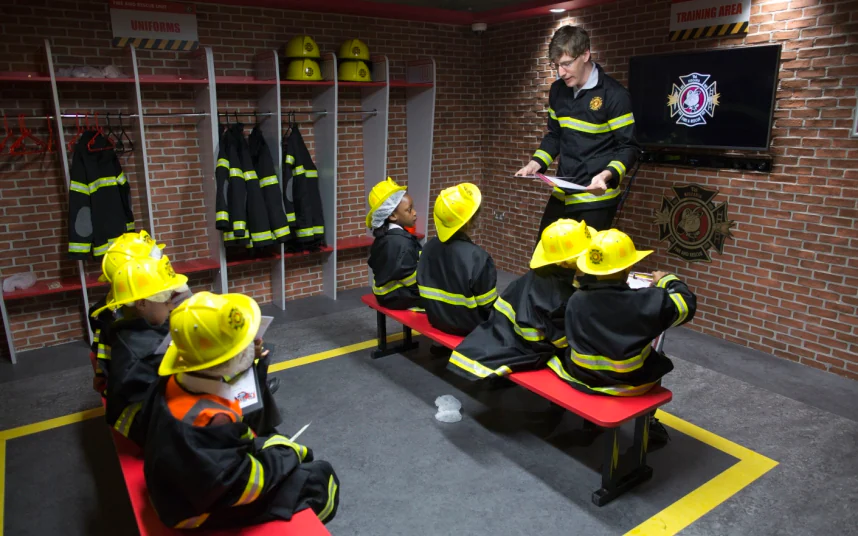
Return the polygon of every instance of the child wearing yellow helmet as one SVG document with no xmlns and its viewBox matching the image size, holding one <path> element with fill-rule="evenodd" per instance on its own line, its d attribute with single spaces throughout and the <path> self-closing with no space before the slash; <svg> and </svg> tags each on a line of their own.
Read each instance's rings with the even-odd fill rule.
<svg viewBox="0 0 858 536">
<path fill-rule="evenodd" d="M 417 269 L 422 247 L 417 238 L 404 228 L 415 226 L 417 216 L 411 196 L 407 194 L 406 187 L 398 185 L 390 177 L 374 186 L 368 196 L 369 209 L 366 219 L 366 224 L 372 231 L 375 239 L 371 247 L 368 263 L 373 273 L 372 291 L 382 306 L 392 309 L 408 309 L 420 306 L 421 301 L 417 284 Z"/>
<path fill-rule="evenodd" d="M 652 341 L 669 328 L 692 320 L 696 310 L 696 297 L 676 275 L 654 271 L 652 287 L 632 290 L 626 281 L 633 266 L 653 252 L 637 250 L 629 236 L 615 229 L 596 233 L 588 250 L 577 259 L 578 269 L 592 277 L 581 280 L 581 289 L 570 298 L 565 313 L 565 329 L 569 345 L 564 355 L 550 359 L 548 366 L 573 387 L 586 393 L 619 396 L 633 396 L 647 393 L 674 365 L 664 354 L 653 349 Z M 661 425 L 651 426 L 650 442 L 667 442 L 666 433 Z"/>
<path fill-rule="evenodd" d="M 148 388 L 157 381 L 157 371 L 162 355 L 155 352 L 168 333 L 168 320 L 173 307 L 171 300 L 176 292 L 186 286 L 187 277 L 174 272 L 167 257 L 163 256 L 158 260 L 147 257 L 131 258 L 111 273 L 111 290 L 106 304 L 92 313 L 95 317 L 105 311 L 121 309 L 121 317 L 110 324 L 108 343 L 110 350 L 105 370 L 109 371 L 106 392 L 106 419 L 109 425 L 136 443 L 141 445 L 145 440 L 145 428 L 139 416 Z"/>
<path fill-rule="evenodd" d="M 324 523 L 334 519 L 339 501 L 339 482 L 331 464 L 315 459 L 311 450 L 272 430 L 258 430 L 246 419 L 235 391 L 223 378 L 246 374 L 253 365 L 256 352 L 253 344 L 261 322 L 260 308 L 252 298 L 238 294 L 218 295 L 201 291 L 176 308 L 170 320 L 172 342 L 159 368 L 161 379 L 147 401 L 149 412 L 148 440 L 144 449 L 144 473 L 151 501 L 159 517 L 167 526 L 183 529 L 201 528 L 206 529 L 233 528 L 280 519 L 288 520 L 296 512 L 310 507 Z"/>
<path fill-rule="evenodd" d="M 434 208 L 434 220 L 438 236 L 432 239 L 425 245 L 417 271 L 418 287 L 429 322 L 436 328 L 451 334 L 466 335 L 488 318 L 497 297 L 496 282 L 497 277 L 494 262 L 486 251 L 472 242 L 469 235 L 477 220 L 481 205 L 481 192 L 475 184 L 462 183 L 442 191 L 436 200 Z"/>
<path fill-rule="evenodd" d="M 512 372 L 542 367 L 548 359 L 563 351 L 567 347 L 563 319 L 566 303 L 575 291 L 574 280 L 576 274 L 575 259 L 589 248 L 592 232 L 585 223 L 561 218 L 548 226 L 543 233 L 531 260 L 529 271 L 511 283 L 496 300 L 489 318 L 468 335 L 453 352 L 450 358 L 448 369 L 472 381 L 505 377 Z"/>
</svg>

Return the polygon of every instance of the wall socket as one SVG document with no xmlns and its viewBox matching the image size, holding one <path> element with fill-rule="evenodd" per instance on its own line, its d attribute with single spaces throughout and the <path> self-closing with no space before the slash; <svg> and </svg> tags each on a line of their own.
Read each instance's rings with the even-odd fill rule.
<svg viewBox="0 0 858 536">
<path fill-rule="evenodd" d="M 499 211 L 495 211 L 494 216 L 495 221 L 504 222 L 505 220 L 505 212 Z"/>
</svg>

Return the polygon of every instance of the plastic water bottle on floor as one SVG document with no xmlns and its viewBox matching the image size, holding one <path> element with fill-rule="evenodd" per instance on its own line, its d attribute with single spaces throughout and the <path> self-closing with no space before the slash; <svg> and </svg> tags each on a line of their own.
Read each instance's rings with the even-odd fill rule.
<svg viewBox="0 0 858 536">
<path fill-rule="evenodd" d="M 438 408 L 438 411 L 435 416 L 436 420 L 447 423 L 454 423 L 462 420 L 462 416 L 460 412 L 462 406 L 460 401 L 451 395 L 443 395 L 436 399 L 435 404 Z"/>
</svg>

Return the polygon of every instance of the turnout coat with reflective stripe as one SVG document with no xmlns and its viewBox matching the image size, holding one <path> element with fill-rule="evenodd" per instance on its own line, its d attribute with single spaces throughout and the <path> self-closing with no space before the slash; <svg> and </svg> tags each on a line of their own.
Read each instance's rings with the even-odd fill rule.
<svg viewBox="0 0 858 536">
<path fill-rule="evenodd" d="M 69 213 L 68 227 L 69 233 L 69 257 L 76 260 L 85 260 L 91 256 L 98 258 L 103 256 L 114 239 L 126 232 L 134 230 L 134 219 L 131 206 L 130 187 L 115 152 L 111 149 L 92 151 L 88 150 L 88 142 L 94 138 L 94 149 L 102 149 L 108 146 L 104 136 L 93 131 L 86 131 L 74 147 L 70 172 Z"/>
<path fill-rule="evenodd" d="M 369 265 L 373 273 L 373 283 L 372 290 L 381 306 L 392 309 L 405 309 L 422 306 L 417 283 L 418 260 L 421 254 L 421 245 L 416 237 L 403 229 L 397 228 L 385 228 L 384 234 L 375 239 L 370 249 Z"/>
<path fill-rule="evenodd" d="M 120 433 L 140 445 L 145 444 L 145 413 L 142 408 L 151 388 L 159 381 L 158 369 L 164 354 L 153 354 L 169 332 L 169 324 L 165 322 L 162 326 L 153 326 L 141 318 L 116 320 L 111 327 L 109 349 L 111 358 L 107 362 L 108 381 L 106 395 L 106 422 Z"/>
<path fill-rule="evenodd" d="M 667 357 L 651 348 L 652 341 L 670 327 L 680 325 L 692 319 L 696 310 L 696 297 L 674 274 L 661 279 L 656 286 L 644 289 L 631 289 L 625 281 L 599 281 L 582 283 L 582 287 L 569 301 L 565 316 L 566 331 L 569 344 L 568 352 L 561 358 L 553 358 L 548 366 L 572 386 L 585 392 L 622 396 L 631 396 L 645 393 L 665 374 L 673 370 L 673 364 Z"/>
<path fill-rule="evenodd" d="M 254 168 L 249 145 L 243 132 L 244 126 L 240 124 L 236 124 L 230 127 L 230 131 L 237 161 L 236 165 L 242 170 L 245 179 L 247 224 L 251 242 L 253 247 L 263 247 L 275 243 L 274 236 L 269 226 L 269 221 L 265 203 L 261 189 L 259 178 Z M 231 167 L 233 167 L 233 161 L 231 156 Z"/>
<path fill-rule="evenodd" d="M 293 125 L 289 134 L 284 143 L 283 181 L 286 185 L 286 209 L 293 234 L 297 237 L 298 243 L 305 247 L 309 247 L 324 244 L 325 226 L 321 197 L 319 190 L 319 179 L 317 169 L 306 146 L 298 127 Z M 291 191 L 291 200 L 288 198 Z"/>
<path fill-rule="evenodd" d="M 268 218 L 268 225 L 276 241 L 285 242 L 290 239 L 290 231 L 282 201 L 282 193 L 270 151 L 259 126 L 255 126 L 248 139 L 253 167 L 257 175 Z"/>
<path fill-rule="evenodd" d="M 494 304 L 490 317 L 467 336 L 452 353 L 448 369 L 472 380 L 508 375 L 512 372 L 540 368 L 553 356 L 566 346 L 563 319 L 567 301 L 575 291 L 574 282 L 575 270 L 564 269 L 554 264 L 528 272 L 511 283 Z"/>
<path fill-rule="evenodd" d="M 487 252 L 475 244 L 462 232 L 454 234 L 447 242 L 441 242 L 437 237 L 430 240 L 424 247 L 417 270 L 418 287 L 429 322 L 435 327 L 445 332 L 465 336 L 488 318 L 497 295 L 496 286 L 496 269 L 492 258 Z"/>
<path fill-rule="evenodd" d="M 572 182 L 585 186 L 589 184 L 593 176 L 608 169 L 612 175 L 608 191 L 600 196 L 570 190 L 566 192 L 556 187 L 554 196 L 571 208 L 587 210 L 616 205 L 620 198 L 622 182 L 626 174 L 637 160 L 640 149 L 636 141 L 634 121 L 629 93 L 621 84 L 606 74 L 600 66 L 594 63 L 600 79 L 594 88 L 581 90 L 576 97 L 573 91 L 560 78 L 553 83 L 549 91 L 548 130 L 532 159 L 541 162 L 543 172 L 556 158 L 560 157 L 558 176 L 573 177 Z"/>
<path fill-rule="evenodd" d="M 250 243 L 250 239 L 247 233 L 247 194 L 244 172 L 241 168 L 240 161 L 233 141 L 233 137 L 225 125 L 220 125 L 221 134 L 219 140 L 218 158 L 216 168 L 216 228 L 224 232 L 224 241 L 231 245 L 245 245 Z"/>
<path fill-rule="evenodd" d="M 91 352 L 96 358 L 96 364 L 95 375 L 102 377 L 107 378 L 109 374 L 110 356 L 110 328 L 115 319 L 113 310 L 105 309 L 96 317 L 91 316 L 94 311 L 103 307 L 106 303 L 106 296 L 92 305 L 89 310 L 87 316 L 93 335 L 93 340 L 91 346 Z"/>
<path fill-rule="evenodd" d="M 313 451 L 278 434 L 259 438 L 241 418 L 241 411 L 237 404 L 215 396 L 189 393 L 177 383 L 175 377 L 162 379 L 150 397 L 149 437 L 144 452 L 144 473 L 151 501 L 162 522 L 176 528 L 224 528 L 246 526 L 278 519 L 289 520 L 295 512 L 310 508 L 326 523 L 335 517 L 339 499 L 339 482 L 330 464 L 324 461 L 313 461 Z M 227 424 L 206 425 L 218 412 L 228 417 Z"/>
</svg>

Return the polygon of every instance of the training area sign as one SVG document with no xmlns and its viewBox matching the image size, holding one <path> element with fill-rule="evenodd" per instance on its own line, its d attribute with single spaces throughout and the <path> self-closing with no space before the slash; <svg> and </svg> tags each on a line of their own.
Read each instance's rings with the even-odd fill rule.
<svg viewBox="0 0 858 536">
<path fill-rule="evenodd" d="M 669 29 L 671 41 L 747 34 L 751 5 L 751 0 L 673 0 L 671 7 L 671 17 Z"/>
<path fill-rule="evenodd" d="M 121 47 L 132 45 L 138 48 L 168 50 L 193 50 L 199 46 L 196 12 L 195 5 L 161 1 L 110 0 L 110 12 L 113 35 L 113 46 Z"/>
</svg>

